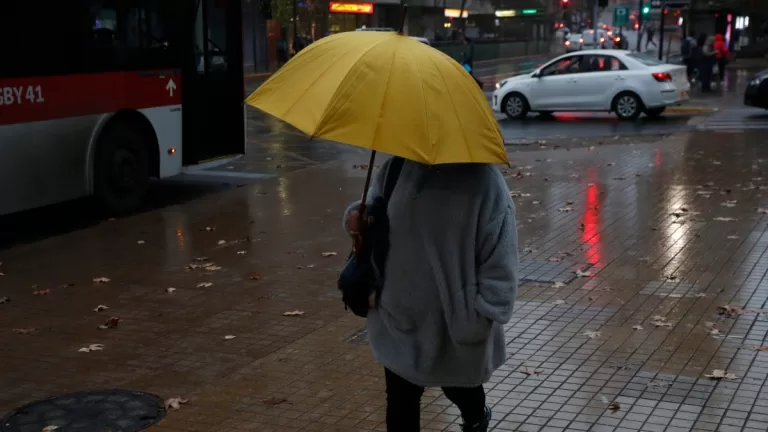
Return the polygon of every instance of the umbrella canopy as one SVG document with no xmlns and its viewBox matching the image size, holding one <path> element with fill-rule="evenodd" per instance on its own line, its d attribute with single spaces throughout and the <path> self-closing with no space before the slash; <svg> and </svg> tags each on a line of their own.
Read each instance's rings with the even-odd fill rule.
<svg viewBox="0 0 768 432">
<path fill-rule="evenodd" d="M 456 61 L 439 51 L 409 37 L 392 32 L 346 32 L 324 38 L 307 47 L 274 74 L 247 99 L 246 103 L 279 118 L 311 136 L 387 153 L 426 164 L 461 163 L 509 163 L 498 124 L 485 96 L 471 76 Z"/>
</svg>

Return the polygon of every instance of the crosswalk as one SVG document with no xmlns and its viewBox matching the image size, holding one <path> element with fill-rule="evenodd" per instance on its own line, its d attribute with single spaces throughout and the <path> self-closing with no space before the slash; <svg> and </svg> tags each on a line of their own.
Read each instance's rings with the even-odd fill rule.
<svg viewBox="0 0 768 432">
<path fill-rule="evenodd" d="M 730 130 L 734 131 L 762 129 L 768 129 L 768 111 L 752 108 L 727 108 L 713 114 L 696 126 L 698 130 Z"/>
</svg>

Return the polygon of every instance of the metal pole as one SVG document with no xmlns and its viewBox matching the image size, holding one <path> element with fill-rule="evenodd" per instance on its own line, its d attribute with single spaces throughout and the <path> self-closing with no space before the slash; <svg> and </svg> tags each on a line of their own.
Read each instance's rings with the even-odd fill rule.
<svg viewBox="0 0 768 432">
<path fill-rule="evenodd" d="M 661 0 L 661 10 L 660 8 L 661 13 L 659 33 L 658 61 L 662 61 L 663 57 L 664 45 L 663 47 L 664 41 L 664 31 L 665 23 L 664 23 L 666 7 L 666 0 Z"/>
<path fill-rule="evenodd" d="M 593 0 L 595 1 L 593 8 L 593 18 L 592 22 L 593 36 L 593 41 L 597 46 L 598 38 L 597 26 L 598 24 L 598 18 L 599 12 L 598 7 L 597 0 Z"/>
<path fill-rule="evenodd" d="M 636 51 L 639 52 L 641 51 L 641 43 L 643 31 L 643 6 L 644 8 L 643 0 L 639 0 L 638 9 L 638 13 L 637 20 L 638 26 L 636 38 L 637 39 L 636 44 Z"/>
</svg>

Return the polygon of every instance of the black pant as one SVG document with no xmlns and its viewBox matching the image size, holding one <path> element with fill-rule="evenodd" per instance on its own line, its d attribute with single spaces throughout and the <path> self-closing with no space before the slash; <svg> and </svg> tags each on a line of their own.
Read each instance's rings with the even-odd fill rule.
<svg viewBox="0 0 768 432">
<path fill-rule="evenodd" d="M 385 377 L 387 400 L 386 420 L 388 432 L 420 432 L 420 402 L 425 389 L 402 378 L 389 370 L 385 368 Z M 442 389 L 446 397 L 459 408 L 465 424 L 476 424 L 483 420 L 485 413 L 485 394 L 482 386 L 470 388 L 442 387 Z"/>
<path fill-rule="evenodd" d="M 686 67 L 686 71 L 687 77 L 689 81 L 692 81 L 694 77 L 695 65 L 692 59 L 686 59 L 685 58 L 684 63 Z"/>
</svg>

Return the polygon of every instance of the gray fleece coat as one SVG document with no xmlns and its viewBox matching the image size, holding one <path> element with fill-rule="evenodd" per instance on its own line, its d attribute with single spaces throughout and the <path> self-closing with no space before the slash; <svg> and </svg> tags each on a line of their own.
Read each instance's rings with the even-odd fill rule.
<svg viewBox="0 0 768 432">
<path fill-rule="evenodd" d="M 386 279 L 378 307 L 369 312 L 367 327 L 371 349 L 376 360 L 396 374 L 415 384 L 426 387 L 473 387 L 489 381 L 493 371 L 505 363 L 506 357 L 503 327 L 511 318 L 518 284 L 517 273 L 518 260 L 515 209 L 502 175 L 495 166 L 486 164 L 454 164 L 430 166 L 406 160 L 388 207 L 391 246 L 386 267 Z M 381 194 L 391 159 L 377 172 L 369 196 L 374 197 Z M 359 200 L 347 209 L 344 219 L 359 206 Z"/>
</svg>

